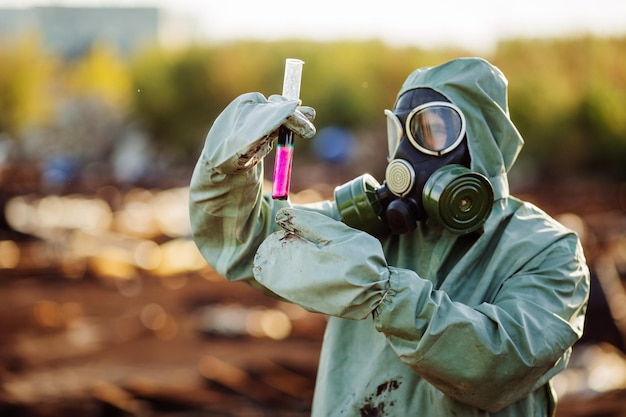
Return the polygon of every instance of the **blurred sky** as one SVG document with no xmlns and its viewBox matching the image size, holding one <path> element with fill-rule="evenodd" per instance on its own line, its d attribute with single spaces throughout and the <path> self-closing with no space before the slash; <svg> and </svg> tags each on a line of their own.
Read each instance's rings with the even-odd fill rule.
<svg viewBox="0 0 626 417">
<path fill-rule="evenodd" d="M 269 40 L 294 37 L 318 40 L 359 39 L 380 39 L 393 45 L 412 45 L 426 48 L 453 45 L 480 51 L 489 51 L 499 39 L 522 37 L 546 37 L 585 34 L 608 35 L 626 35 L 626 0 L 536 0 L 514 1 L 490 0 L 317 0 L 128 0 L 0 0 L 0 7 L 23 7 L 49 5 L 58 6 L 156 6 L 163 9 L 164 21 L 172 36 L 179 35 L 216 41 L 251 38 Z"/>
</svg>

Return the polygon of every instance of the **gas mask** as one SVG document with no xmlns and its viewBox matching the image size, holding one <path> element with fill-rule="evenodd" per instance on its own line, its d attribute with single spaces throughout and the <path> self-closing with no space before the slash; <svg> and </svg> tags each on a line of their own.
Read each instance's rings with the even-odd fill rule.
<svg viewBox="0 0 626 417">
<path fill-rule="evenodd" d="M 343 221 L 350 226 L 369 232 L 374 235 L 407 233 L 415 229 L 418 223 L 430 218 L 435 220 L 452 233 L 463 234 L 474 232 L 482 226 L 490 214 L 494 199 L 493 189 L 487 177 L 470 170 L 470 158 L 467 145 L 466 122 L 463 113 L 444 96 L 433 90 L 424 87 L 405 92 L 398 100 L 393 111 L 386 110 L 389 157 L 384 182 L 382 186 L 370 175 L 366 174 L 335 189 L 335 198 Z"/>
</svg>

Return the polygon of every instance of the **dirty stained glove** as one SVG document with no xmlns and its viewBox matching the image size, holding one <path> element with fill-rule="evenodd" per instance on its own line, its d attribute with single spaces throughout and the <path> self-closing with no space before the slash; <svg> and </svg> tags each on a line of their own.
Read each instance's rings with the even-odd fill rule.
<svg viewBox="0 0 626 417">
<path fill-rule="evenodd" d="M 315 111 L 312 107 L 301 106 L 300 100 L 291 100 L 279 95 L 271 95 L 268 100 L 260 93 L 245 93 L 233 100 L 216 119 L 207 137 L 204 155 L 209 165 L 224 174 L 235 174 L 249 170 L 265 157 L 271 151 L 273 142 L 278 136 L 278 130 L 283 125 L 300 137 L 309 138 L 315 136 L 316 130 L 312 122 L 315 117 Z"/>
<path fill-rule="evenodd" d="M 259 283 L 284 298 L 309 310 L 349 319 L 364 319 L 380 304 L 388 292 L 390 272 L 380 242 L 369 234 L 349 227 L 343 223 L 318 213 L 295 208 L 283 208 L 276 214 L 276 223 L 283 229 L 267 237 L 257 251 L 254 262 L 254 276 Z"/>
</svg>

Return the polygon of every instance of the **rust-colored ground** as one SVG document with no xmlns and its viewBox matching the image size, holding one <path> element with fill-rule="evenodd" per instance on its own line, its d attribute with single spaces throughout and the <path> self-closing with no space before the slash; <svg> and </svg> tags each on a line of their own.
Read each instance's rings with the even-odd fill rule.
<svg viewBox="0 0 626 417">
<path fill-rule="evenodd" d="M 191 274 L 179 277 L 175 288 L 166 288 L 158 277 L 141 277 L 134 290 L 121 293 L 116 286 L 92 277 L 70 279 L 50 272 L 36 275 L 5 274 L 0 281 L 0 326 L 1 330 L 0 416 L 65 416 L 76 415 L 105 416 L 124 415 L 289 416 L 307 415 L 310 406 L 318 352 L 325 322 L 323 317 L 305 313 L 295 307 L 276 302 L 241 284 L 224 283 L 221 278 Z M 239 312 L 231 316 L 235 324 L 256 312 L 283 311 L 291 320 L 293 327 L 288 339 L 278 340 L 226 328 L 227 324 L 206 319 L 219 310 Z"/>
</svg>

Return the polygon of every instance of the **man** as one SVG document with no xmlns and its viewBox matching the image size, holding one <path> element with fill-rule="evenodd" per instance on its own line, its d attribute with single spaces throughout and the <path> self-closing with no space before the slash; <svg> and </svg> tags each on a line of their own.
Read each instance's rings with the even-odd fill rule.
<svg viewBox="0 0 626 417">
<path fill-rule="evenodd" d="M 261 195 L 262 161 L 282 124 L 304 137 L 314 136 L 313 111 L 294 101 L 252 93 L 239 96 L 219 115 L 210 131 L 191 182 L 191 220 L 197 245 L 209 263 L 228 280 L 245 280 L 257 288 L 315 311 L 330 315 L 322 348 L 312 412 L 314 416 L 553 416 L 556 402 L 549 380 L 566 366 L 573 345 L 582 333 L 590 277 L 578 237 L 532 205 L 509 195 L 507 175 L 524 142 L 509 117 L 506 79 L 499 70 L 481 58 L 462 58 L 411 73 L 401 88 L 393 111 L 388 111 L 389 164 L 383 186 L 365 176 L 336 189 L 335 200 L 299 207 Z M 434 129 L 446 143 L 431 144 Z M 427 126 L 430 120 L 445 127 Z"/>
</svg>

